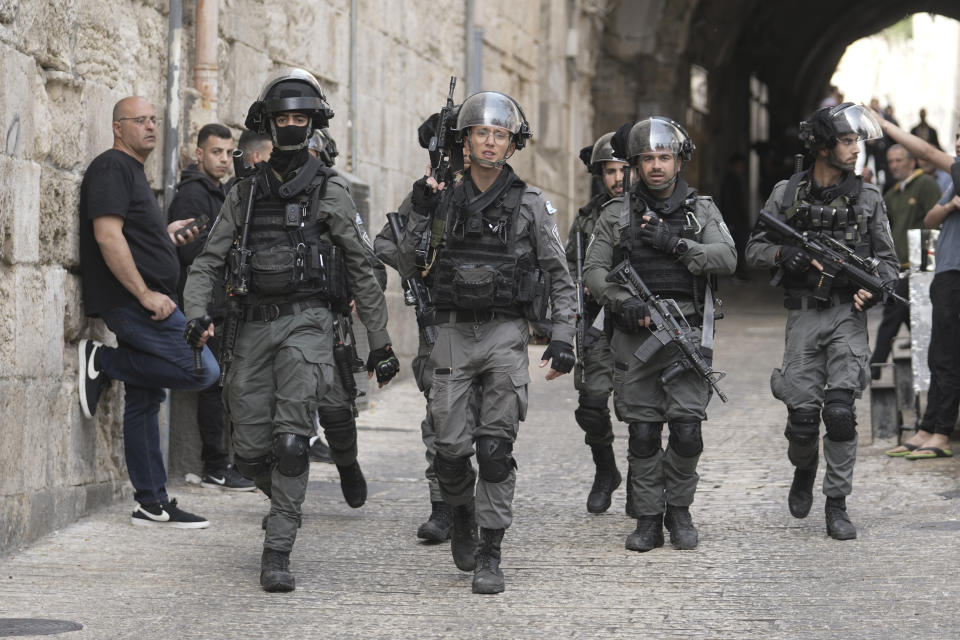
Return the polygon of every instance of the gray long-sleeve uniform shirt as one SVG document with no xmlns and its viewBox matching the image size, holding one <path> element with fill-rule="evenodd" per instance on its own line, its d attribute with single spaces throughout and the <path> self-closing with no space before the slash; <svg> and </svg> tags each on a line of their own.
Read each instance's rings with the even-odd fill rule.
<svg viewBox="0 0 960 640">
<path fill-rule="evenodd" d="M 884 280 L 895 280 L 898 275 L 898 263 L 883 199 L 878 188 L 871 184 L 864 184 L 858 200 L 864 205 L 865 213 L 869 218 L 866 226 L 872 249 L 872 255 L 880 260 L 879 275 Z M 778 256 L 782 243 L 778 238 L 770 235 L 762 229 L 757 229 L 751 235 L 745 249 L 745 258 L 748 265 L 761 268 L 776 268 L 778 264 Z M 783 180 L 776 184 L 762 210 L 778 219 L 787 221 L 782 203 L 788 180 Z M 811 290 L 806 288 L 790 288 L 785 291 L 786 296 L 798 296 L 809 295 Z"/>
<path fill-rule="evenodd" d="M 584 280 L 592 296 L 615 312 L 619 312 L 623 303 L 632 297 L 627 289 L 616 283 L 607 282 L 606 277 L 613 266 L 613 256 L 620 239 L 620 218 L 623 205 L 623 197 L 613 199 L 604 206 L 586 251 L 584 262 Z M 701 228 L 697 240 L 686 240 L 688 251 L 677 259 L 694 275 L 731 274 L 735 271 L 737 260 L 735 245 L 718 209 L 710 197 L 697 197 L 693 214 Z M 690 301 L 683 301 L 678 304 L 684 314 L 699 312 Z"/>
<path fill-rule="evenodd" d="M 368 260 L 362 235 L 356 223 L 355 206 L 349 193 L 349 185 L 340 176 L 330 176 L 324 194 L 317 206 L 317 220 L 327 225 L 332 242 L 342 249 L 347 280 L 356 305 L 357 313 L 367 330 L 370 349 L 377 349 L 391 343 L 387 328 L 387 310 L 385 299 Z M 184 312 L 187 319 L 201 318 L 206 311 L 206 306 L 216 286 L 222 286 L 217 277 L 224 265 L 229 250 L 241 232 L 245 214 L 245 210 L 238 187 L 233 186 L 210 232 L 202 252 L 191 265 L 184 291 Z"/>
</svg>

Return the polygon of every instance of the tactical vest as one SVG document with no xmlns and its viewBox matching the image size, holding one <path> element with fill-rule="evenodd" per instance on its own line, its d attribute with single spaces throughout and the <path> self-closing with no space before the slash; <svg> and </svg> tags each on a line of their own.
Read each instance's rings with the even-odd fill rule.
<svg viewBox="0 0 960 640">
<path fill-rule="evenodd" d="M 781 205 L 788 224 L 801 232 L 822 233 L 846 245 L 862 258 L 870 258 L 872 253 L 869 231 L 870 216 L 865 204 L 860 201 L 863 186 L 855 193 L 839 195 L 828 203 L 815 202 L 809 195 L 809 170 L 791 176 L 785 190 Z M 784 277 L 783 286 L 801 288 L 816 287 L 819 273 L 811 269 L 801 274 L 788 274 Z M 851 287 L 843 276 L 838 276 L 830 290 L 837 292 Z"/>
<path fill-rule="evenodd" d="M 250 290 L 260 301 L 281 298 L 286 301 L 309 299 L 323 299 L 340 306 L 349 298 L 342 250 L 330 241 L 329 226 L 316 220 L 318 203 L 325 193 L 328 178 L 333 173 L 322 167 L 307 188 L 289 198 L 278 197 L 268 188 L 266 175 L 259 176 L 257 197 L 254 202 L 248 234 L 248 248 L 251 252 L 250 261 Z M 245 210 L 247 201 L 244 197 L 242 204 Z"/>
<path fill-rule="evenodd" d="M 437 310 L 492 310 L 506 314 L 534 316 L 541 320 L 545 314 L 547 295 L 549 291 L 546 275 L 538 266 L 535 252 L 529 251 L 517 256 L 516 248 L 520 206 L 525 184 L 516 177 L 484 211 L 472 211 L 466 205 L 467 200 L 463 184 L 456 187 L 446 206 L 454 208 L 446 226 L 441 248 L 426 280 Z"/>
<path fill-rule="evenodd" d="M 614 265 L 628 258 L 636 271 L 654 294 L 679 301 L 693 301 L 699 310 L 702 304 L 706 281 L 703 276 L 694 276 L 677 257 L 649 246 L 641 240 L 642 217 L 648 210 L 645 203 L 639 198 L 631 198 L 631 210 L 627 220 L 622 213 L 620 223 L 620 239 L 614 251 Z M 695 216 L 696 196 L 692 195 L 684 201 L 683 206 L 663 214 L 657 214 L 662 224 L 667 225 L 673 233 L 684 239 L 698 241 L 702 230 L 700 224 Z"/>
</svg>

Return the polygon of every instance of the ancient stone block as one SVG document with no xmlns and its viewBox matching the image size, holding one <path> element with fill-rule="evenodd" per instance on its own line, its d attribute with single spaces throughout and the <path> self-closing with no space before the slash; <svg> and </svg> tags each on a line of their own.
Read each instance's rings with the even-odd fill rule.
<svg viewBox="0 0 960 640">
<path fill-rule="evenodd" d="M 0 379 L 0 415 L 2 415 L 2 432 L 3 446 L 0 446 L 0 468 L 7 470 L 0 474 L 0 496 L 9 496 L 23 492 L 24 476 L 18 471 L 27 459 L 33 464 L 34 455 L 24 458 L 23 435 L 25 429 L 36 429 L 38 426 L 27 424 L 26 405 L 33 400 L 28 398 L 21 380 L 6 377 Z M 0 536 L 4 527 L 0 526 Z"/>
<path fill-rule="evenodd" d="M 0 147 L 6 155 L 24 158 L 32 157 L 34 148 L 35 122 L 34 106 L 37 77 L 36 64 L 33 59 L 5 45 L 0 45 L 0 86 L 4 87 L 0 95 L 0 136 Z"/>
<path fill-rule="evenodd" d="M 67 281 L 66 271 L 61 267 L 55 266 L 43 269 L 43 300 L 41 332 L 44 340 L 41 346 L 42 350 L 42 368 L 45 375 L 54 379 L 59 378 L 63 371 L 64 347 L 63 333 L 64 321 L 65 285 Z"/>
<path fill-rule="evenodd" d="M 39 255 L 39 195 L 40 165 L 33 162 L 0 156 L 0 209 L 2 217 L 3 236 L 0 240 L 0 259 L 10 264 L 38 261 Z"/>
</svg>

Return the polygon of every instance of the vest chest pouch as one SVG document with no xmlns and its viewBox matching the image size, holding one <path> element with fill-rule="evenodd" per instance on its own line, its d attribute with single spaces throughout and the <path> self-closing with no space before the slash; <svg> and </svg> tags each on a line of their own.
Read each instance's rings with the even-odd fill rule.
<svg viewBox="0 0 960 640">
<path fill-rule="evenodd" d="M 298 265 L 303 259 L 294 247 L 280 245 L 257 250 L 253 254 L 251 258 L 251 288 L 256 293 L 266 295 L 283 295 L 291 293 L 297 290 L 299 282 Z"/>
<path fill-rule="evenodd" d="M 453 288 L 454 302 L 458 308 L 473 310 L 478 309 L 487 309 L 495 305 L 499 270 L 492 266 L 485 265 L 465 264 L 454 267 Z"/>
</svg>

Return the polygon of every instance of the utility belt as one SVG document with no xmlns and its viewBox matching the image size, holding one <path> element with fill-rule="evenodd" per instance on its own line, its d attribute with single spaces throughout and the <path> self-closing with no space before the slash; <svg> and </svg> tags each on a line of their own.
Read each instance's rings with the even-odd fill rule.
<svg viewBox="0 0 960 640">
<path fill-rule="evenodd" d="M 784 307 L 789 310 L 802 310 L 804 311 L 813 309 L 822 310 L 853 301 L 853 294 L 848 292 L 847 293 L 833 294 L 826 300 L 820 300 L 812 296 L 793 296 L 784 298 Z"/>
<path fill-rule="evenodd" d="M 262 321 L 270 322 L 276 320 L 281 317 L 295 314 L 313 308 L 331 308 L 330 302 L 325 300 L 310 299 L 293 302 L 276 304 L 256 304 L 245 306 L 242 311 L 244 321 L 253 321 L 257 322 Z"/>
<path fill-rule="evenodd" d="M 450 309 L 435 311 L 429 325 L 435 325 L 453 323 L 461 323 L 480 324 L 496 320 L 510 320 L 522 317 L 522 313 L 515 313 L 510 311 L 489 309 L 481 310 Z"/>
</svg>

